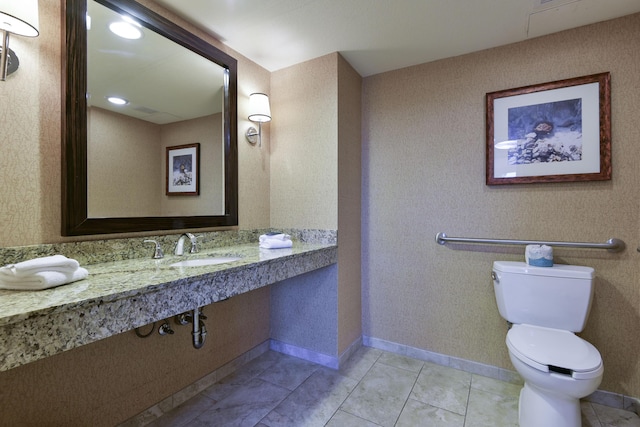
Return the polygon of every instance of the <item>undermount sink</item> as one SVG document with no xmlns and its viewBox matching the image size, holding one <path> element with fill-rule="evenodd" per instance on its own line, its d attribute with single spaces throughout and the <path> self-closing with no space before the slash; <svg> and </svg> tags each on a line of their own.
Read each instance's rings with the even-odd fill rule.
<svg viewBox="0 0 640 427">
<path fill-rule="evenodd" d="M 206 258 L 202 258 L 190 259 L 182 261 L 176 262 L 169 265 L 172 267 L 195 267 L 213 265 L 228 263 L 237 261 L 241 259 L 241 257 L 208 257 Z"/>
</svg>

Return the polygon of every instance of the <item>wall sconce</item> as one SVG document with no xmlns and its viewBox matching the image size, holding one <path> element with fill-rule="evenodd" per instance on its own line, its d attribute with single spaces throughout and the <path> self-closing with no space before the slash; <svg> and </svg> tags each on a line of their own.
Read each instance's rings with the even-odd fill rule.
<svg viewBox="0 0 640 427">
<path fill-rule="evenodd" d="M 0 58 L 0 80 L 5 81 L 7 75 L 16 71 L 19 65 L 19 60 L 13 51 L 9 49 L 9 39 L 11 33 L 29 37 L 36 37 L 39 33 L 38 5 L 37 0 L 0 0 L 0 30 L 2 30 L 2 44 Z"/>
<path fill-rule="evenodd" d="M 271 121 L 271 114 L 270 110 L 269 99 L 267 95 L 263 93 L 251 93 L 249 100 L 249 113 L 248 118 L 250 121 L 257 122 L 259 126 L 258 132 L 254 127 L 251 127 L 247 130 L 246 135 L 247 141 L 252 144 L 256 144 L 257 141 L 260 147 L 261 145 L 261 124 L 267 122 Z"/>
</svg>

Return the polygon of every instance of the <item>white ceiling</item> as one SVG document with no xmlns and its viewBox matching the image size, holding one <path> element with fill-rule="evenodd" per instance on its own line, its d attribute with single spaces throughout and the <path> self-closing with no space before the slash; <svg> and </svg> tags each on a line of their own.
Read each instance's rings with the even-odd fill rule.
<svg viewBox="0 0 640 427">
<path fill-rule="evenodd" d="M 88 87 L 88 105 L 97 107 L 158 124 L 164 124 L 196 118 L 221 112 L 223 108 L 223 68 L 146 28 L 140 27 L 144 37 L 138 40 L 126 40 L 113 34 L 108 28 L 111 23 L 121 21 L 122 17 L 114 11 L 96 2 L 87 2 L 91 24 L 88 33 L 88 58 L 87 65 Z M 107 101 L 108 96 L 117 96 L 127 99 L 128 105 L 116 106 Z"/>
<path fill-rule="evenodd" d="M 363 77 L 383 72 L 503 45 L 630 14 L 640 12 L 640 0 L 153 0 L 159 4 L 213 35 L 231 48 L 267 69 L 273 71 L 334 52 L 340 52 Z"/>
</svg>

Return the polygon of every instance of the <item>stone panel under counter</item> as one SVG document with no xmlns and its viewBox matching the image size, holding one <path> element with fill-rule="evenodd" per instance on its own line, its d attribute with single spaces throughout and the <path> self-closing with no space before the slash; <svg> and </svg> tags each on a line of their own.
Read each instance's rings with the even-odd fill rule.
<svg viewBox="0 0 640 427">
<path fill-rule="evenodd" d="M 146 247 L 147 257 L 82 264 L 91 273 L 85 280 L 42 291 L 0 291 L 0 352 L 0 371 L 6 370 L 166 318 L 333 264 L 337 263 L 337 247 L 333 238 L 306 238 L 307 234 L 301 234 L 286 230 L 295 238 L 293 248 L 268 250 L 258 248 L 257 237 L 251 244 L 239 239 L 207 246 L 206 235 L 200 253 L 180 257 L 168 254 L 161 260 L 150 259 L 150 247 Z M 240 256 L 240 260 L 231 263 L 196 267 L 170 267 L 171 263 L 185 259 L 209 256 Z"/>
</svg>

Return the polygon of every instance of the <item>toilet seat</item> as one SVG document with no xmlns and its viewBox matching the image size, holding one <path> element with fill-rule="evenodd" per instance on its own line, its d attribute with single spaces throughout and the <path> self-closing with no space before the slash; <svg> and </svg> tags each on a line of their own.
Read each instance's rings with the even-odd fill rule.
<svg viewBox="0 0 640 427">
<path fill-rule="evenodd" d="M 513 326 L 508 332 L 506 341 L 509 349 L 518 359 L 535 369 L 545 372 L 557 372 L 569 375 L 575 379 L 590 379 L 602 375 L 603 369 L 600 353 L 593 345 L 568 331 L 522 324 Z"/>
</svg>

